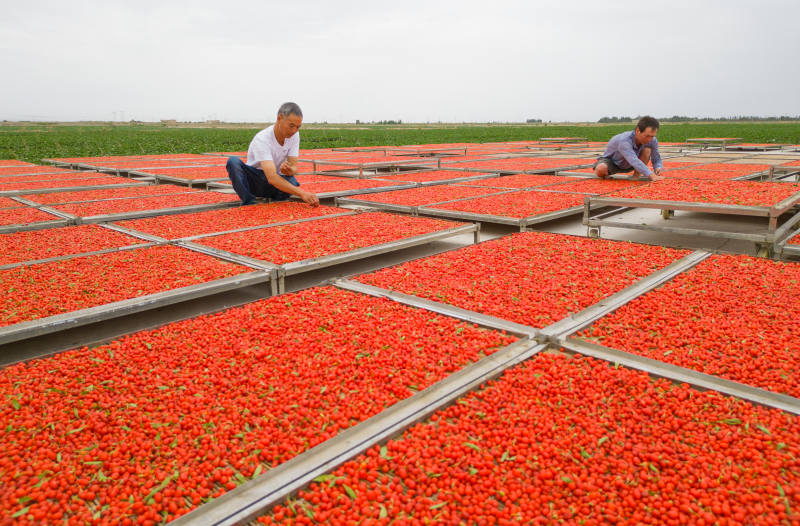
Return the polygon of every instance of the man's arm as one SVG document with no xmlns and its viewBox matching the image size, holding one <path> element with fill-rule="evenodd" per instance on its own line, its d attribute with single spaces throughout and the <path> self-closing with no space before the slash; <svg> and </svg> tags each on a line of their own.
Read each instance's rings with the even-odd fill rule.
<svg viewBox="0 0 800 526">
<path fill-rule="evenodd" d="M 275 166 L 272 161 L 261 161 L 260 163 L 268 182 L 277 189 L 289 194 L 300 197 L 304 202 L 314 207 L 319 206 L 319 200 L 315 194 L 306 192 L 300 188 L 293 185 L 285 180 L 282 176 L 278 174 Z"/>
<path fill-rule="evenodd" d="M 663 168 L 663 162 L 659 150 L 657 141 L 653 141 L 655 142 L 651 148 L 651 160 L 655 175 L 661 175 Z"/>
<path fill-rule="evenodd" d="M 623 141 L 619 146 L 619 151 L 628 163 L 633 167 L 635 171 L 645 176 L 649 176 L 653 173 L 638 157 L 635 153 L 629 141 Z"/>
<path fill-rule="evenodd" d="M 285 162 L 281 165 L 280 169 L 280 173 L 284 175 L 291 176 L 297 175 L 298 169 L 298 157 L 289 156 Z"/>
</svg>

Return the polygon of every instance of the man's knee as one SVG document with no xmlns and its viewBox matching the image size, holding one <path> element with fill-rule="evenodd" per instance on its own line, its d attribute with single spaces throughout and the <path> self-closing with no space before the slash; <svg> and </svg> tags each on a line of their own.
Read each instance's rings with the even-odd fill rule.
<svg viewBox="0 0 800 526">
<path fill-rule="evenodd" d="M 604 163 L 600 163 L 596 165 L 595 170 L 595 175 L 599 177 L 603 178 L 607 177 L 609 173 L 608 166 Z"/>
<path fill-rule="evenodd" d="M 233 156 L 234 157 L 229 157 L 226 163 L 226 168 L 231 168 L 238 165 L 242 163 L 241 159 L 239 157 Z"/>
<path fill-rule="evenodd" d="M 651 148 L 647 147 L 645 147 L 640 151 L 639 158 L 642 159 L 647 158 L 649 159 L 651 155 Z"/>
</svg>

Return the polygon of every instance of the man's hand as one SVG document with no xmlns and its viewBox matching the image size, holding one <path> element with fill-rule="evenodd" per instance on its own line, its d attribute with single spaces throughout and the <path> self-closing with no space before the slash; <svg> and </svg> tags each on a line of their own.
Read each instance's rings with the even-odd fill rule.
<svg viewBox="0 0 800 526">
<path fill-rule="evenodd" d="M 654 172 L 655 174 L 660 176 L 663 171 L 663 168 L 657 168 L 659 169 L 655 169 Z"/>
<path fill-rule="evenodd" d="M 666 179 L 664 178 L 666 177 L 659 175 L 661 174 L 663 170 L 659 168 L 654 171 L 650 176 L 651 181 L 658 181 Z"/>
<path fill-rule="evenodd" d="M 300 197 L 302 201 L 309 205 L 313 207 L 319 207 L 319 199 L 315 194 L 303 191 Z"/>
<path fill-rule="evenodd" d="M 287 161 L 285 161 L 280 167 L 280 173 L 284 175 L 291 176 L 296 175 L 296 173 L 294 167 Z"/>
</svg>

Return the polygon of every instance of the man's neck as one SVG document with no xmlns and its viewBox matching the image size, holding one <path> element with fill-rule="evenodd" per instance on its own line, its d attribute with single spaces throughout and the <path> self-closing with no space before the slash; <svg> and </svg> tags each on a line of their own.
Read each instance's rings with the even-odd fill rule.
<svg viewBox="0 0 800 526">
<path fill-rule="evenodd" d="M 284 145 L 286 137 L 282 134 L 280 133 L 278 129 L 273 126 L 273 134 L 275 137 L 278 143 L 282 146 Z"/>
</svg>

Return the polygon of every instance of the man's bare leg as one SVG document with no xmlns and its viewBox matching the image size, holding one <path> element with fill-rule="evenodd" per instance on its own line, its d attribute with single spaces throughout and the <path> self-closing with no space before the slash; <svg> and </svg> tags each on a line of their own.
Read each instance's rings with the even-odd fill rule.
<svg viewBox="0 0 800 526">
<path fill-rule="evenodd" d="M 595 169 L 595 175 L 601 179 L 605 179 L 609 177 L 609 171 L 608 167 L 609 166 L 604 163 L 598 163 Z"/>
<path fill-rule="evenodd" d="M 650 163 L 651 155 L 651 149 L 646 147 L 641 150 L 641 151 L 638 157 L 646 166 Z M 642 174 L 637 171 L 633 171 L 632 180 L 638 180 Z"/>
</svg>

